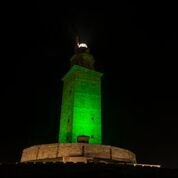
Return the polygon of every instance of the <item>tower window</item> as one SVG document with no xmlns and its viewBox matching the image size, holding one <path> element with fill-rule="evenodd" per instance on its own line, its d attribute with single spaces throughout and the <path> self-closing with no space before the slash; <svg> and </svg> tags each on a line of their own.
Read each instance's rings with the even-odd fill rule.
<svg viewBox="0 0 178 178">
<path fill-rule="evenodd" d="M 92 116 L 91 120 L 94 121 L 94 118 Z"/>
<path fill-rule="evenodd" d="M 94 137 L 94 135 L 91 135 L 92 140 Z"/>
</svg>

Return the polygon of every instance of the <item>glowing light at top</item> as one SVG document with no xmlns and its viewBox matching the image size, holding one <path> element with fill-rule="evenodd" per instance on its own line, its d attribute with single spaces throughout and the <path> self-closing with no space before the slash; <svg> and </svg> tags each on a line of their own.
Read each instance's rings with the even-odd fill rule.
<svg viewBox="0 0 178 178">
<path fill-rule="evenodd" d="M 81 43 L 79 44 L 80 43 L 77 44 L 79 48 L 84 47 L 84 48 L 88 48 L 87 44 L 85 43 Z"/>
</svg>

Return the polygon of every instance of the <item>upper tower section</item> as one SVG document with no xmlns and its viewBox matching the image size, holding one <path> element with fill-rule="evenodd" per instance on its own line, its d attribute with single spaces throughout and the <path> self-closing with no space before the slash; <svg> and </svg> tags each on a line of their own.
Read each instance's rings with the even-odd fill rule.
<svg viewBox="0 0 178 178">
<path fill-rule="evenodd" d="M 75 53 L 71 58 L 71 66 L 76 65 L 77 65 L 88 68 L 89 69 L 94 69 L 94 65 L 95 61 L 93 56 L 91 55 L 89 51 L 90 51 L 86 43 L 79 43 L 78 37 L 76 40 L 75 49 Z"/>
</svg>

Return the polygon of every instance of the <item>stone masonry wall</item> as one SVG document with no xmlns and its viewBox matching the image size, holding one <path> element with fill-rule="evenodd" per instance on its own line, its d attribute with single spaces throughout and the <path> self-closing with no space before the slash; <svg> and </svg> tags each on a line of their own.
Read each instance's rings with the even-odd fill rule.
<svg viewBox="0 0 178 178">
<path fill-rule="evenodd" d="M 51 144 L 37 145 L 24 149 L 22 154 L 21 161 L 22 162 L 34 161 L 55 159 L 57 160 L 62 158 L 63 161 L 67 162 L 67 160 L 71 161 L 74 160 L 74 156 L 75 157 L 79 160 L 94 159 L 96 158 L 101 159 L 117 161 L 133 162 L 134 164 L 136 161 L 136 157 L 134 153 L 126 149 L 111 146 L 105 145 L 88 144 L 78 143 L 69 143 L 65 144 L 53 143 L 55 144 Z"/>
</svg>

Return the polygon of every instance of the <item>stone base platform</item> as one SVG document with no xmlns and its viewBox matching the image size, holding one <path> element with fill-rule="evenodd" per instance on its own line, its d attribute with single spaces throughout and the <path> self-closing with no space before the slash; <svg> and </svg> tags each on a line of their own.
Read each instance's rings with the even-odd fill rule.
<svg viewBox="0 0 178 178">
<path fill-rule="evenodd" d="M 136 157 L 134 153 L 126 149 L 121 148 L 107 145 L 88 144 L 86 143 L 69 143 L 63 144 L 55 143 L 53 144 L 52 144 L 35 145 L 25 149 L 23 151 L 20 162 L 52 162 L 56 161 L 61 162 L 71 162 L 75 163 L 82 162 L 86 163 L 91 162 L 98 162 L 111 163 L 115 162 L 128 163 L 136 163 Z"/>
</svg>

